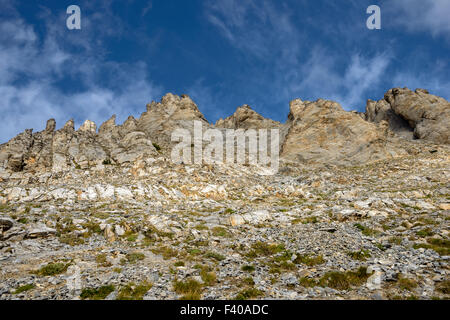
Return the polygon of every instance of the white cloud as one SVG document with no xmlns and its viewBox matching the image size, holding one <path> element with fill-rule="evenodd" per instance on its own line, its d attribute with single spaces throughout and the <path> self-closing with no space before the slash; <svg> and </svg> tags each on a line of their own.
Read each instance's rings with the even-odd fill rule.
<svg viewBox="0 0 450 320">
<path fill-rule="evenodd" d="M 59 128 L 70 118 L 76 119 L 78 127 L 85 119 L 93 120 L 99 125 L 113 114 L 117 114 L 119 121 L 124 120 L 131 114 L 137 115 L 145 110 L 145 104 L 161 94 L 161 90 L 147 78 L 145 62 L 138 62 L 131 64 L 106 61 L 101 53 L 101 41 L 96 41 L 95 34 L 87 33 L 84 39 L 82 35 L 69 36 L 63 24 L 59 25 L 53 21 L 48 22 L 46 36 L 41 38 L 32 27 L 18 17 L 0 22 L 0 87 L 2 122 L 0 129 L 0 141 L 6 141 L 27 128 L 32 128 L 36 131 L 44 128 L 47 119 L 55 117 Z M 67 84 L 74 80 L 79 81 L 74 88 L 70 88 Z M 74 47 L 77 53 L 73 53 Z"/>
<path fill-rule="evenodd" d="M 386 6 L 383 6 L 382 10 L 386 10 L 390 16 L 388 21 L 394 24 L 400 25 L 410 32 L 423 31 L 429 32 L 434 36 L 450 36 L 450 0 L 391 0 L 386 2 Z"/>
</svg>

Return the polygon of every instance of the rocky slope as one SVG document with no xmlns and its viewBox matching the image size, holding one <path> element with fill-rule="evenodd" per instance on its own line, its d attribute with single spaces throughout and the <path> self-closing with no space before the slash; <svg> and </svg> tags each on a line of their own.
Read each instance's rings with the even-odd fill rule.
<svg viewBox="0 0 450 320">
<path fill-rule="evenodd" d="M 449 298 L 450 147 L 448 143 L 448 102 L 422 90 L 392 89 L 378 102 L 368 101 L 366 114 L 345 111 L 335 102 L 323 100 L 313 102 L 293 100 L 287 123 L 281 124 L 264 118 L 246 106 L 238 109 L 234 115 L 215 124 L 221 128 L 280 128 L 282 155 L 279 173 L 267 176 L 263 167 L 231 164 L 176 165 L 170 161 L 170 131 L 179 126 L 192 131 L 192 120 L 202 121 L 204 130 L 211 128 L 190 97 L 167 95 L 158 103 L 151 103 L 139 119 L 130 118 L 120 125 L 116 125 L 114 116 L 97 128 L 93 122 L 87 121 L 76 131 L 72 120 L 56 131 L 55 120 L 49 120 L 44 131 L 35 133 L 27 130 L 0 147 L 0 299 L 218 299 L 413 299 Z"/>
</svg>

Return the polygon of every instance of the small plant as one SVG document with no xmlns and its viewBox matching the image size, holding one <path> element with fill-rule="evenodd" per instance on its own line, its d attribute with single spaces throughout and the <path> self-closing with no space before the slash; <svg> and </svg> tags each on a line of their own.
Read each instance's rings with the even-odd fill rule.
<svg viewBox="0 0 450 320">
<path fill-rule="evenodd" d="M 144 295 L 152 288 L 152 284 L 148 282 L 143 282 L 137 285 L 133 283 L 130 283 L 120 289 L 117 298 L 117 300 L 142 300 Z"/>
<path fill-rule="evenodd" d="M 33 289 L 34 287 L 35 289 L 35 285 L 33 284 L 28 284 L 21 286 L 17 288 L 16 289 L 14 293 L 15 294 L 19 294 Z"/>
<path fill-rule="evenodd" d="M 157 151 L 161 151 L 161 147 L 156 143 L 152 143 L 152 144 Z"/>
<path fill-rule="evenodd" d="M 200 273 L 202 280 L 205 284 L 205 285 L 210 286 L 216 283 L 217 279 L 217 277 L 215 273 L 211 271 L 210 270 L 208 267 L 202 267 Z"/>
<path fill-rule="evenodd" d="M 103 160 L 102 164 L 105 165 L 111 165 L 112 163 L 110 159 L 106 159 L 104 160 Z"/>
<path fill-rule="evenodd" d="M 409 291 L 413 291 L 417 286 L 418 285 L 416 281 L 412 279 L 407 278 L 403 277 L 405 276 L 399 275 L 398 281 L 397 283 L 400 289 L 406 290 Z"/>
<path fill-rule="evenodd" d="M 363 235 L 368 236 L 374 236 L 378 234 L 378 232 L 377 231 L 370 228 L 364 226 L 358 223 L 357 223 L 353 225 L 361 231 Z"/>
<path fill-rule="evenodd" d="M 294 261 L 295 264 L 304 264 L 309 266 L 313 266 L 318 265 L 325 263 L 325 260 L 322 255 L 317 255 L 319 256 L 312 257 L 309 255 L 298 255 L 296 259 Z"/>
<path fill-rule="evenodd" d="M 235 300 L 246 300 L 254 298 L 256 298 L 263 295 L 263 292 L 255 288 L 250 288 L 243 290 L 236 295 Z"/>
<path fill-rule="evenodd" d="M 199 300 L 201 296 L 202 289 L 202 285 L 198 282 L 192 279 L 188 280 L 183 282 L 184 281 L 175 281 L 173 284 L 174 291 L 179 294 L 183 294 L 183 296 L 180 300 Z"/>
<path fill-rule="evenodd" d="M 104 300 L 110 293 L 114 292 L 115 288 L 113 285 L 106 285 L 108 286 L 104 286 L 97 288 L 87 288 L 83 289 L 80 295 L 80 298 L 84 300 L 88 299 L 91 300 Z"/>
<path fill-rule="evenodd" d="M 75 234 L 63 234 L 65 235 L 61 235 L 59 239 L 60 242 L 72 246 L 80 245 L 85 243 L 85 240 L 81 237 Z"/>
<path fill-rule="evenodd" d="M 369 251 L 365 250 L 358 250 L 360 251 L 351 252 L 347 252 L 347 255 L 351 257 L 352 259 L 357 260 L 364 261 L 371 257 Z"/>
<path fill-rule="evenodd" d="M 222 255 L 218 253 L 213 252 L 210 252 L 206 253 L 205 257 L 208 258 L 215 259 L 213 260 L 221 261 L 225 259 L 225 256 Z"/>
<path fill-rule="evenodd" d="M 175 262 L 174 266 L 176 267 L 180 267 L 185 266 L 185 263 L 182 261 L 179 261 Z"/>
<path fill-rule="evenodd" d="M 354 286 L 359 286 L 366 282 L 369 276 L 371 276 L 367 274 L 367 267 L 360 267 L 357 271 L 353 271 L 341 272 L 334 271 L 328 272 L 319 279 L 319 285 L 323 287 L 330 287 L 339 290 L 347 290 Z"/>
<path fill-rule="evenodd" d="M 250 272 L 250 273 L 255 271 L 255 267 L 251 265 L 245 265 L 243 266 L 242 266 L 241 270 L 246 272 Z"/>
<path fill-rule="evenodd" d="M 137 261 L 144 260 L 145 258 L 145 254 L 137 252 L 133 252 L 135 253 L 130 253 L 126 255 L 126 259 L 129 263 L 133 264 L 137 262 Z"/>
<path fill-rule="evenodd" d="M 257 242 L 252 245 L 253 250 L 249 252 L 246 256 L 250 258 L 254 258 L 260 256 L 270 256 L 283 251 L 284 249 L 284 245 L 280 244 L 281 245 L 273 244 L 269 244 L 262 242 Z"/>
<path fill-rule="evenodd" d="M 225 228 L 221 227 L 214 227 L 212 230 L 213 237 L 214 236 L 225 237 L 229 237 L 230 235 L 230 234 Z"/>
<path fill-rule="evenodd" d="M 450 280 L 445 280 L 437 285 L 436 290 L 444 294 L 450 294 Z"/>
<path fill-rule="evenodd" d="M 100 265 L 104 267 L 108 267 L 112 264 L 107 261 L 107 255 L 103 253 L 96 256 L 96 262 Z"/>
<path fill-rule="evenodd" d="M 38 274 L 42 276 L 53 276 L 66 272 L 68 267 L 69 267 L 70 263 L 66 264 L 62 263 L 51 263 L 42 267 L 37 273 Z"/>
<path fill-rule="evenodd" d="M 434 235 L 434 232 L 432 232 L 431 228 L 426 228 L 416 232 L 416 235 L 422 238 L 429 237 Z"/>
<path fill-rule="evenodd" d="M 178 256 L 178 252 L 170 247 L 166 247 L 162 246 L 164 247 L 160 247 L 153 249 L 152 250 L 153 253 L 162 255 L 165 260 L 167 260 L 171 258 L 176 257 Z"/>
</svg>

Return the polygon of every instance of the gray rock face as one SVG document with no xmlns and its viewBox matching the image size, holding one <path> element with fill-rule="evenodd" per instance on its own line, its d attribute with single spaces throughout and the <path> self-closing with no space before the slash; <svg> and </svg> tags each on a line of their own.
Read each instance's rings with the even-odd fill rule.
<svg viewBox="0 0 450 320">
<path fill-rule="evenodd" d="M 210 126 L 210 125 L 203 115 L 198 109 L 197 105 L 192 101 L 190 97 L 186 95 L 178 96 L 168 93 L 162 99 L 160 103 L 153 102 L 147 105 L 147 109 L 136 122 L 136 126 L 140 131 L 144 132 L 161 146 L 167 146 L 171 144 L 171 133 L 177 128 L 187 129 L 191 132 L 193 132 L 193 121 L 200 121 L 205 128 Z"/>
<path fill-rule="evenodd" d="M 421 139 L 440 144 L 450 144 L 450 138 L 450 103 L 444 99 L 430 94 L 427 90 L 421 89 L 417 89 L 413 92 L 407 88 L 395 88 L 388 91 L 382 100 L 376 102 L 369 100 L 366 109 L 366 118 L 368 121 L 378 123 L 383 120 L 388 121 L 390 129 L 394 132 L 404 136 L 408 136 L 407 131 L 411 132 L 415 138 Z"/>
<path fill-rule="evenodd" d="M 289 117 L 284 129 L 286 137 L 282 146 L 282 156 L 290 160 L 310 163 L 357 164 L 391 157 L 387 143 L 387 127 L 385 122 L 377 126 L 364 120 L 356 113 L 344 111 L 338 103 L 320 99 L 314 102 L 304 101 L 298 99 L 291 102 Z"/>
</svg>

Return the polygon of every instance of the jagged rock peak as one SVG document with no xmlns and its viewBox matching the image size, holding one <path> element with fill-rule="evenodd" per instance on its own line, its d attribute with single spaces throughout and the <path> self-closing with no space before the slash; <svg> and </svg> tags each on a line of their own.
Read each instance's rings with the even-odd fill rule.
<svg viewBox="0 0 450 320">
<path fill-rule="evenodd" d="M 97 130 L 97 126 L 96 125 L 93 121 L 89 120 L 86 120 L 83 124 L 79 129 L 78 131 L 81 132 L 91 133 L 95 134 Z"/>
<path fill-rule="evenodd" d="M 66 122 L 66 123 L 62 129 L 62 130 L 69 131 L 75 131 L 75 124 L 73 119 L 70 119 L 70 120 Z"/>
<path fill-rule="evenodd" d="M 164 95 L 159 103 L 153 101 L 147 105 L 147 112 L 143 113 L 139 121 L 141 125 L 145 125 L 149 120 L 163 120 L 165 121 L 169 119 L 174 120 L 202 120 L 207 122 L 203 114 L 199 111 L 198 107 L 195 103 L 189 96 L 185 95 L 178 96 L 171 93 Z"/>
<path fill-rule="evenodd" d="M 278 128 L 281 124 L 279 122 L 264 118 L 263 116 L 252 109 L 249 105 L 245 104 L 245 105 L 238 107 L 233 115 L 230 116 L 225 119 L 220 119 L 216 122 L 215 126 L 219 128 L 229 128 L 236 129 L 240 128 L 245 129 L 274 128 Z"/>
<path fill-rule="evenodd" d="M 288 116 L 288 120 L 293 120 L 297 118 L 301 118 L 302 114 L 306 113 L 310 109 L 315 109 L 316 111 L 327 112 L 340 112 L 345 111 L 340 104 L 334 101 L 322 99 L 318 99 L 313 102 L 299 99 L 295 99 L 290 102 L 290 112 Z"/>
<path fill-rule="evenodd" d="M 102 133 L 106 131 L 110 130 L 116 126 L 116 116 L 115 114 L 111 116 L 111 118 L 106 121 L 101 125 L 99 129 L 99 133 Z"/>
<path fill-rule="evenodd" d="M 46 128 L 45 131 L 49 132 L 53 132 L 54 131 L 56 127 L 56 123 L 55 119 L 52 118 L 48 120 L 46 124 Z"/>
</svg>

